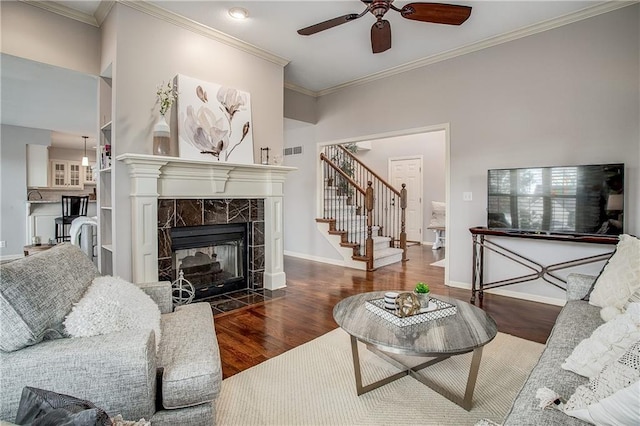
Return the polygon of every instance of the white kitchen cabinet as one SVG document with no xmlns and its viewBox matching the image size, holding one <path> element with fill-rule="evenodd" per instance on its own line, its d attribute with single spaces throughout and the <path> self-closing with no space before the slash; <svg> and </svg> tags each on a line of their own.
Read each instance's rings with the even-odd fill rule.
<svg viewBox="0 0 640 426">
<path fill-rule="evenodd" d="M 94 171 L 96 166 L 95 163 L 93 164 L 88 165 L 90 166 L 83 166 L 83 184 L 85 185 L 90 184 L 94 184 L 96 183 L 94 175 Z"/>
<path fill-rule="evenodd" d="M 37 145 L 27 144 L 27 187 L 32 188 L 38 187 L 43 188 L 48 186 L 48 171 L 49 167 L 48 150 L 48 146 L 44 145 Z"/>
<path fill-rule="evenodd" d="M 83 189 L 83 180 L 82 167 L 80 161 L 56 160 L 50 160 L 50 183 L 52 188 Z"/>
</svg>

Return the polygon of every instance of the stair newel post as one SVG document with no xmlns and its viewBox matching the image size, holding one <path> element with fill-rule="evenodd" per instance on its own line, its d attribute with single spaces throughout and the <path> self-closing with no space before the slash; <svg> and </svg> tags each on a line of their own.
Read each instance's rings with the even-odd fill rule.
<svg viewBox="0 0 640 426">
<path fill-rule="evenodd" d="M 367 217 L 367 237 L 366 242 L 365 253 L 367 260 L 367 270 L 370 271 L 374 270 L 374 244 L 372 236 L 373 216 L 372 212 L 374 207 L 374 191 L 372 187 L 372 182 L 368 180 L 367 184 L 367 188 L 365 194 L 365 206 Z"/>
<path fill-rule="evenodd" d="M 406 186 L 403 182 L 401 192 L 401 200 L 400 204 L 401 210 L 401 222 L 400 243 L 400 247 L 403 251 L 402 257 L 402 261 L 405 262 L 407 261 L 406 255 L 407 251 L 406 236 L 406 232 L 405 221 L 406 217 L 407 197 L 407 193 Z"/>
</svg>

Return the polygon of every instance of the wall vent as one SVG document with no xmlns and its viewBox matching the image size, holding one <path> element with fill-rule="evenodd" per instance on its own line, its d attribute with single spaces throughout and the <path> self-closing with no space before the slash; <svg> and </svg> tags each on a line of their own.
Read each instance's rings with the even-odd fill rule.
<svg viewBox="0 0 640 426">
<path fill-rule="evenodd" d="M 299 155 L 303 153 L 303 151 L 302 146 L 296 146 L 298 147 L 294 147 L 286 148 L 284 150 L 284 154 L 285 156 L 294 155 Z"/>
</svg>

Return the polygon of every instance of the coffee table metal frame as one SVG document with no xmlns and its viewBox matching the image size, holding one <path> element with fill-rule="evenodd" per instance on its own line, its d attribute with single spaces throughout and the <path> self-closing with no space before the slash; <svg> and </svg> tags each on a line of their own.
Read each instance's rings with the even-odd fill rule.
<svg viewBox="0 0 640 426">
<path fill-rule="evenodd" d="M 497 332 L 495 328 L 495 322 L 485 314 L 492 324 L 492 328 L 486 341 L 481 342 L 476 345 L 478 346 L 444 352 L 429 352 L 413 350 L 409 347 L 393 347 L 359 338 L 353 335 L 349 330 L 345 329 L 350 336 L 352 356 L 357 394 L 359 396 L 409 375 L 456 404 L 468 411 L 472 408 L 473 395 L 477 379 L 484 346 L 492 340 Z M 464 396 L 457 395 L 443 388 L 419 373 L 421 370 L 446 360 L 456 355 L 463 354 L 473 352 L 465 389 Z M 363 384 L 363 379 L 358 341 L 362 342 L 370 351 L 401 370 L 397 373 L 369 384 Z M 431 359 L 412 367 L 407 365 L 392 355 L 406 355 Z M 428 322 L 451 321 L 456 321 L 455 315 L 450 317 L 428 321 Z M 378 323 L 386 321 L 375 316 L 375 314 L 368 312 L 373 318 L 377 318 Z M 463 304 L 473 306 L 456 299 L 455 303 L 459 306 Z M 375 298 L 378 293 L 367 293 L 371 298 Z M 334 319 L 337 311 L 340 303 L 334 309 Z M 388 327 L 392 328 L 396 326 L 389 322 Z M 362 297 L 363 295 L 351 296 L 354 297 Z M 444 298 L 452 301 L 455 299 Z M 363 305 L 362 309 L 367 310 Z M 337 322 L 342 326 L 336 317 Z"/>
<path fill-rule="evenodd" d="M 413 367 L 409 367 L 389 354 L 385 353 L 383 349 L 371 344 L 364 342 L 369 350 L 396 367 L 402 370 L 402 371 L 385 378 L 363 386 L 361 366 L 360 361 L 359 350 L 357 345 L 358 339 L 351 335 L 351 346 L 354 369 L 357 394 L 359 396 L 404 377 L 408 375 L 419 381 L 446 398 L 468 411 L 472 408 L 472 400 L 482 355 L 483 347 L 474 349 L 464 395 L 462 398 L 447 391 L 418 373 L 421 370 L 446 360 L 452 356 L 471 352 L 467 351 L 453 354 L 442 355 L 436 354 L 424 354 L 404 353 L 403 355 L 417 356 L 422 357 L 432 357 L 432 359 Z"/>
</svg>

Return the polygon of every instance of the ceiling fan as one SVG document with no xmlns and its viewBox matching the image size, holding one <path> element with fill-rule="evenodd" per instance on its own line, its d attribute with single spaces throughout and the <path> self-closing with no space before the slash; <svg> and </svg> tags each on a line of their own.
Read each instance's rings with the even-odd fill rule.
<svg viewBox="0 0 640 426">
<path fill-rule="evenodd" d="M 411 3 L 399 8 L 392 4 L 394 0 L 360 0 L 367 6 L 364 11 L 358 14 L 354 13 L 341 16 L 303 28 L 297 31 L 300 35 L 311 35 L 357 19 L 369 12 L 375 16 L 377 20 L 371 28 L 371 41 L 373 54 L 387 51 L 391 46 L 391 29 L 389 21 L 382 19 L 389 9 L 400 13 L 403 18 L 419 21 L 452 25 L 460 25 L 466 21 L 470 15 L 472 8 L 468 6 L 434 3 Z"/>
</svg>

